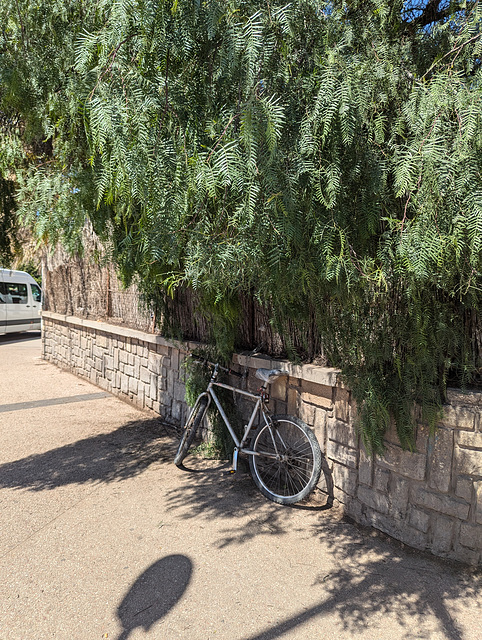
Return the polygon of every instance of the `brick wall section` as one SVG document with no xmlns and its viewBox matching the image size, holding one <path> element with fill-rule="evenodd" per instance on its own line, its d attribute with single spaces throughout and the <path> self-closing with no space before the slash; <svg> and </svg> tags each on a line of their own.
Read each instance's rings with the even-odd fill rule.
<svg viewBox="0 0 482 640">
<path fill-rule="evenodd" d="M 434 435 L 430 434 L 427 426 L 419 423 L 417 433 L 417 450 L 413 453 L 402 450 L 394 429 L 386 435 L 386 449 L 383 457 L 369 458 L 354 427 L 354 407 L 350 392 L 337 381 L 337 370 L 309 365 L 298 366 L 289 363 L 235 354 L 233 361 L 239 370 L 248 370 L 248 387 L 256 388 L 255 370 L 259 367 L 280 367 L 289 371 L 289 378 L 279 378 L 270 388 L 271 408 L 276 413 L 298 415 L 314 430 L 325 456 L 334 498 L 342 504 L 346 513 L 359 523 L 372 526 L 413 547 L 473 565 L 482 566 L 482 394 L 451 391 L 442 422 Z M 188 411 L 184 398 L 184 388 L 181 364 L 187 349 L 196 346 L 171 343 L 160 336 L 91 321 L 45 312 L 43 316 L 43 357 L 143 409 L 152 411 L 177 424 L 184 420 Z"/>
</svg>

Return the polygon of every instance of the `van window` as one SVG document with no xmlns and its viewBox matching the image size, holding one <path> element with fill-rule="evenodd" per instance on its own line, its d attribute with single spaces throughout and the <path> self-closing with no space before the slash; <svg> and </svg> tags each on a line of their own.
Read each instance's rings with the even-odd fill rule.
<svg viewBox="0 0 482 640">
<path fill-rule="evenodd" d="M 32 295 L 35 302 L 41 302 L 41 291 L 39 287 L 35 284 L 31 284 Z"/>
<path fill-rule="evenodd" d="M 28 294 L 27 285 L 22 283 L 7 283 L 3 282 L 5 283 L 0 283 L 0 292 L 2 295 L 4 302 L 8 303 L 19 304 L 28 304 Z"/>
</svg>

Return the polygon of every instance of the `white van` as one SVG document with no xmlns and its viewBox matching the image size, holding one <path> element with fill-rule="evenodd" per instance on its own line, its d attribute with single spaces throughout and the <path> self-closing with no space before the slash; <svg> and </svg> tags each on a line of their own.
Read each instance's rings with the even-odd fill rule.
<svg viewBox="0 0 482 640">
<path fill-rule="evenodd" d="M 5 269 L 0 269 L 0 335 L 16 332 L 22 332 L 41 329 L 41 290 L 32 276 L 25 272 Z"/>
</svg>

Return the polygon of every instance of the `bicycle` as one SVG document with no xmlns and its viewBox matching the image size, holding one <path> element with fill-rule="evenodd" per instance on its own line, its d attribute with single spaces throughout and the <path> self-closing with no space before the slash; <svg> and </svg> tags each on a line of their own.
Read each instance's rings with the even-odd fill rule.
<svg viewBox="0 0 482 640">
<path fill-rule="evenodd" d="M 245 377 L 237 372 L 206 361 L 213 369 L 206 391 L 200 393 L 185 425 L 174 461 L 175 465 L 181 468 L 212 400 L 215 404 L 235 445 L 233 457 L 232 472 L 237 470 L 239 454 L 248 455 L 251 474 L 257 487 L 266 498 L 283 505 L 293 504 L 306 498 L 317 485 L 321 473 L 322 455 L 318 441 L 308 426 L 299 418 L 286 415 L 271 415 L 267 406 L 269 399 L 267 386 L 278 378 L 289 373 L 278 369 L 257 369 L 255 376 L 264 382 L 257 393 L 243 390 L 228 384 L 217 381 L 218 373 L 223 371 L 240 378 Z M 241 440 L 237 437 L 215 392 L 214 387 L 224 388 L 254 400 L 255 405 Z M 259 411 L 261 415 L 260 423 L 252 435 L 254 424 Z"/>
</svg>

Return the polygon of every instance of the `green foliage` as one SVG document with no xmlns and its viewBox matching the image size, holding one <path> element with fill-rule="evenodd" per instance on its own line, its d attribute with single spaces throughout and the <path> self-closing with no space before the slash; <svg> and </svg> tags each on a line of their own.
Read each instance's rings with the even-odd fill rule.
<svg viewBox="0 0 482 640">
<path fill-rule="evenodd" d="M 105 0 L 95 5 L 78 1 L 31 3 L 9 0 L 1 8 L 5 28 L 0 56 L 1 108 L 8 114 L 21 114 L 22 127 L 8 149 L 21 148 L 21 159 L 15 162 L 19 211 L 36 226 L 39 237 L 64 241 L 74 249 L 86 216 L 109 245 L 126 283 L 137 276 L 161 318 L 177 288 L 190 286 L 201 298 L 200 308 L 212 323 L 212 337 L 225 356 L 233 349 L 241 295 L 251 295 L 274 311 L 273 324 L 281 330 L 294 324 L 320 339 L 332 365 L 341 367 L 358 401 L 361 430 L 370 449 L 379 450 L 385 428 L 394 418 L 403 445 L 413 447 L 413 404 L 418 402 L 425 420 L 435 425 L 448 378 L 467 384 L 480 369 L 480 355 L 471 328 L 480 308 L 482 241 L 481 2 L 422 2 L 416 11 L 412 4 L 385 0 L 299 0 L 275 5 L 254 0 L 207 0 L 203 3 Z"/>
<path fill-rule="evenodd" d="M 234 443 L 215 404 L 211 402 L 208 411 L 210 433 L 207 443 L 202 446 L 199 452 L 206 457 L 226 459 L 232 456 L 234 449 Z M 211 378 L 212 372 L 212 367 L 198 362 L 194 359 L 189 358 L 185 360 L 184 366 L 186 374 L 186 402 L 193 407 L 199 394 L 205 391 Z M 231 425 L 240 438 L 242 434 L 242 422 L 234 401 L 233 393 L 223 388 L 216 388 L 215 392 L 221 403 Z M 220 355 L 216 348 L 199 350 L 199 357 L 216 361 Z M 217 380 L 222 382 L 222 373 L 220 373 Z"/>
</svg>

